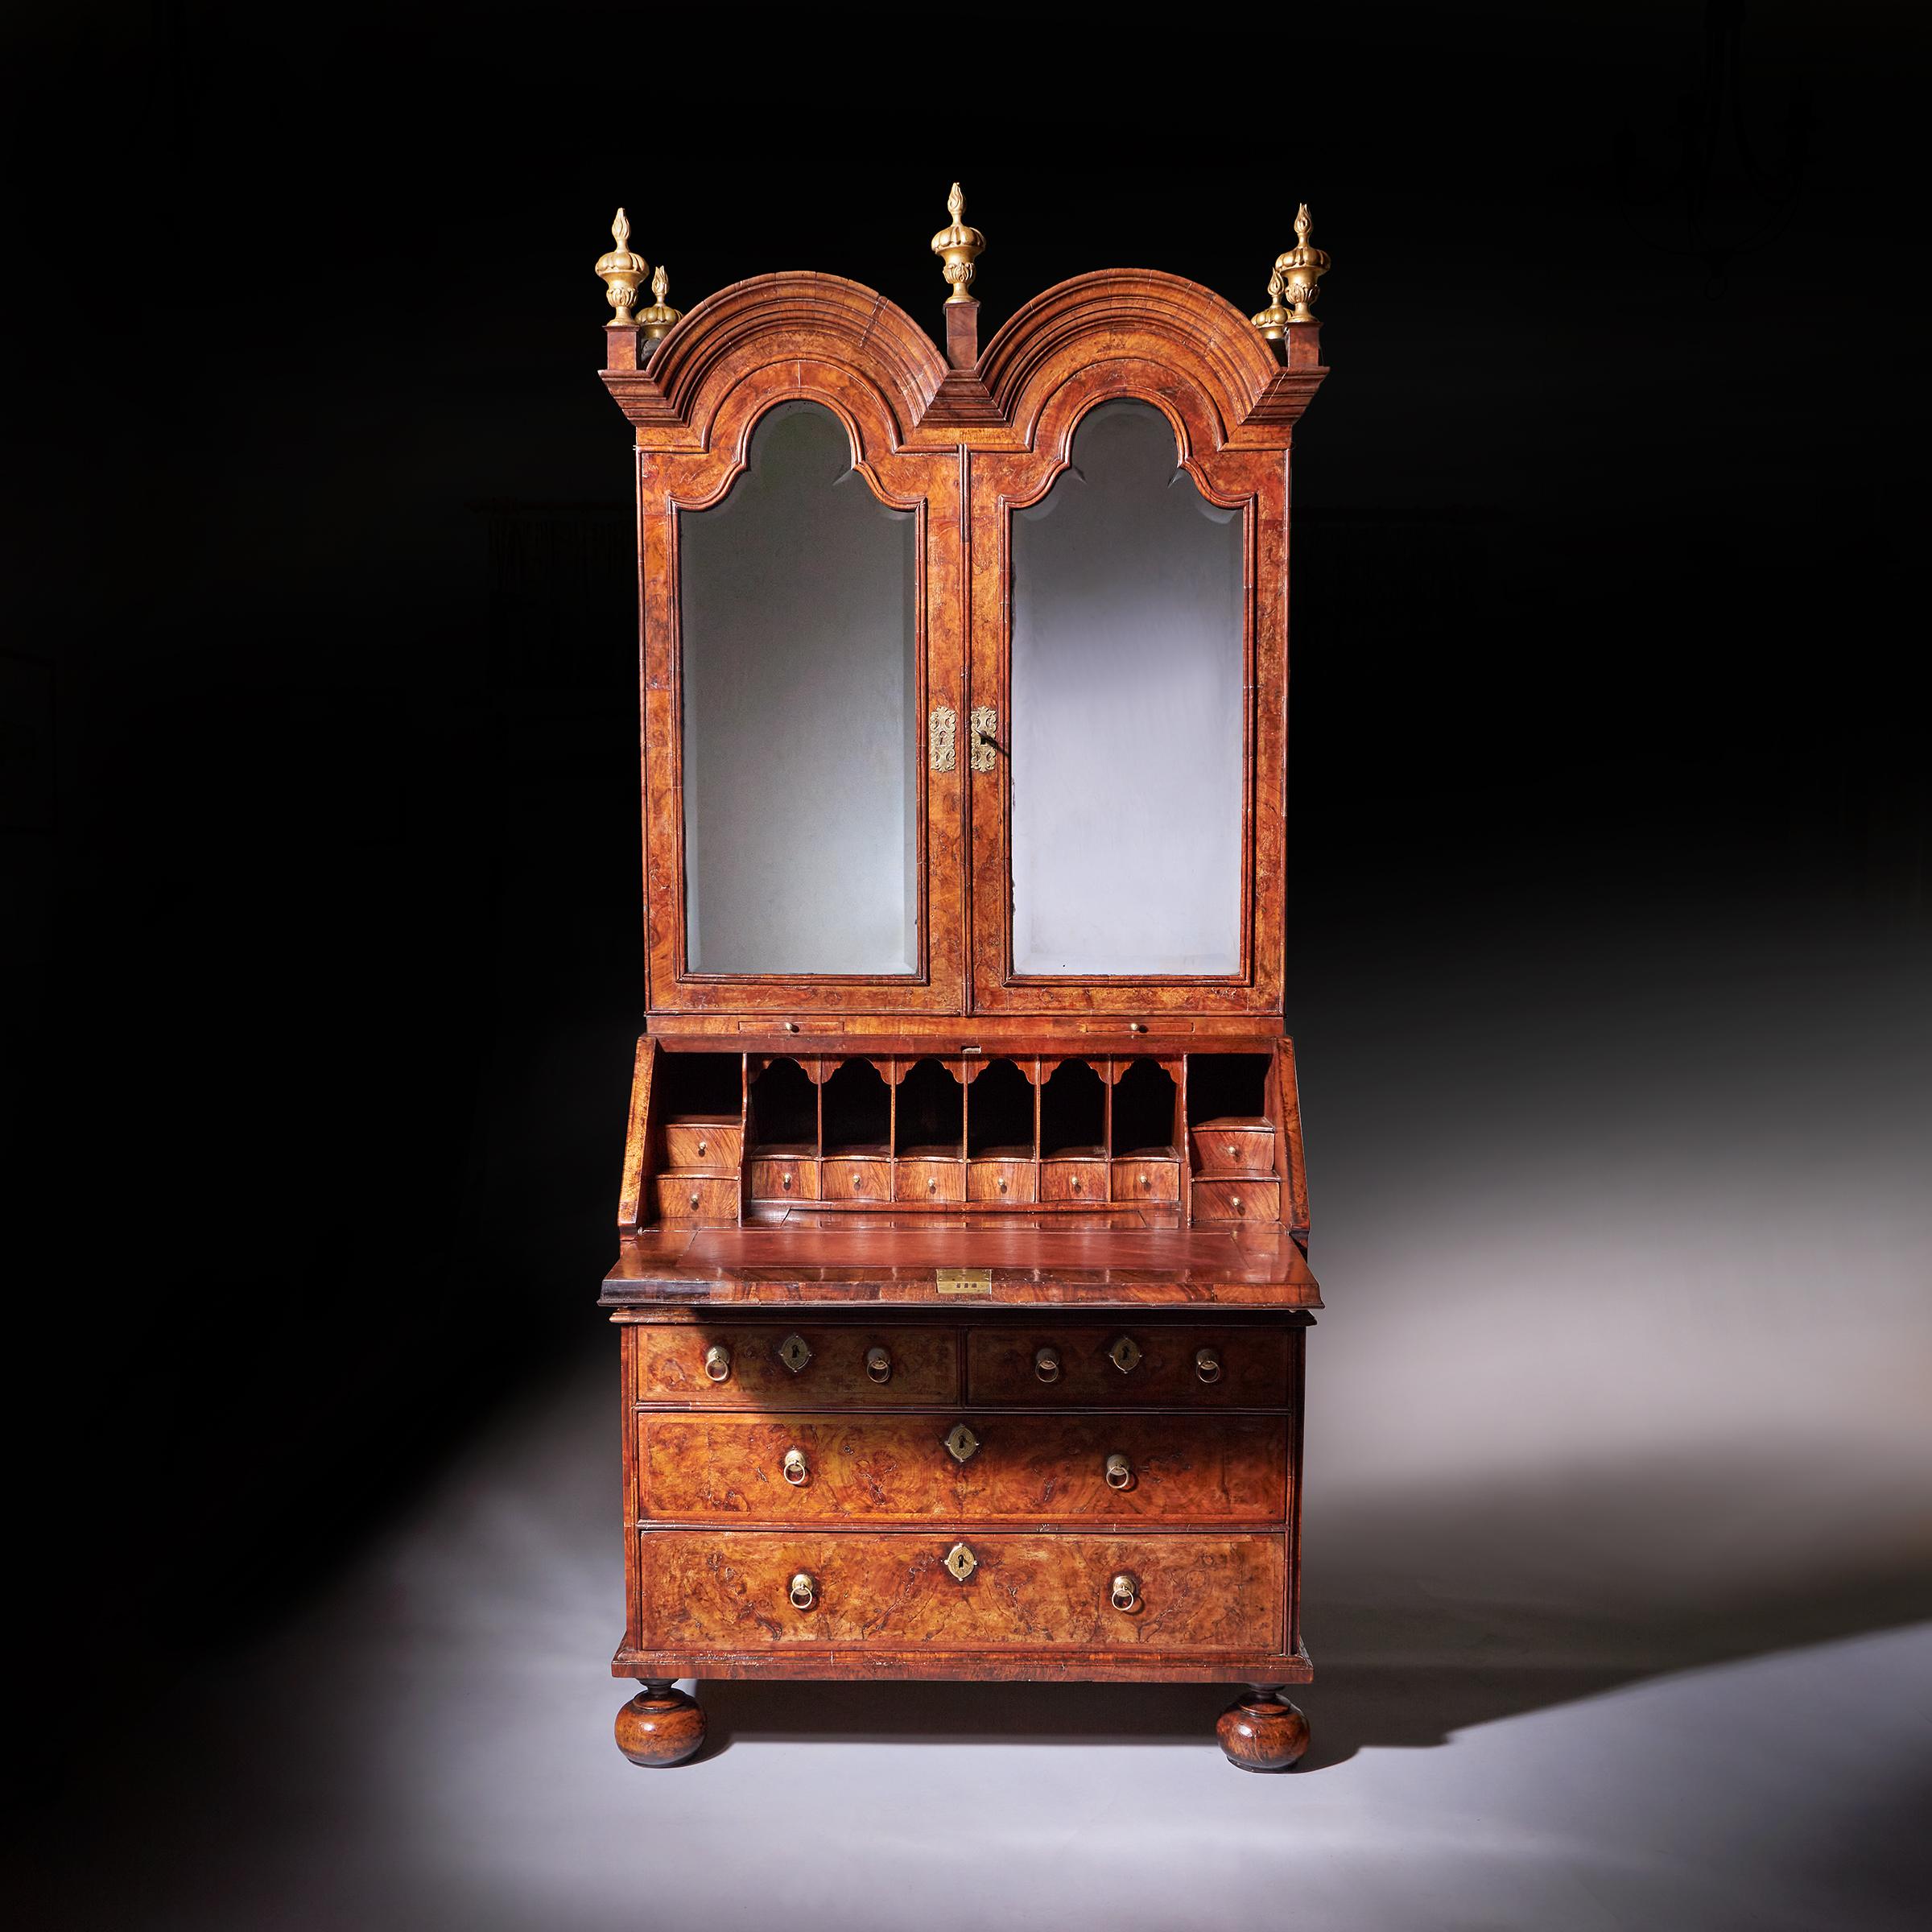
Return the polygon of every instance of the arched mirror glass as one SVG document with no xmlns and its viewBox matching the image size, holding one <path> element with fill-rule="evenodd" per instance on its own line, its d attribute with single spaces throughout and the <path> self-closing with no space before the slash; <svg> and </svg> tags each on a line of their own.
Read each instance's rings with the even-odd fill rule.
<svg viewBox="0 0 1932 1932">
<path fill-rule="evenodd" d="M 1244 528 L 1241 511 L 1210 504 L 1179 464 L 1174 430 L 1151 404 L 1120 400 L 1100 405 L 1080 421 L 1067 468 L 1039 503 L 1015 513 L 1012 522 L 1010 723 L 1013 967 L 1021 974 L 1228 976 L 1241 970 L 1244 795 Z"/>
<path fill-rule="evenodd" d="M 803 400 L 774 407 L 756 426 L 745 469 L 720 504 L 680 514 L 679 530 L 687 964 L 691 971 L 736 974 L 906 974 L 919 970 L 916 514 L 883 506 L 853 468 L 849 436 L 828 409 Z"/>
</svg>

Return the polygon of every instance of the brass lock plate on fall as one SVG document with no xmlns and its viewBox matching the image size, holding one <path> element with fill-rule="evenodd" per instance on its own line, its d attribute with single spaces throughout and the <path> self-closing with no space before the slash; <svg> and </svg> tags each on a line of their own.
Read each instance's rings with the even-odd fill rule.
<svg viewBox="0 0 1932 1932">
<path fill-rule="evenodd" d="M 938 1269 L 935 1272 L 935 1290 L 940 1294 L 990 1294 L 992 1289 L 992 1270 L 989 1268 Z"/>
</svg>

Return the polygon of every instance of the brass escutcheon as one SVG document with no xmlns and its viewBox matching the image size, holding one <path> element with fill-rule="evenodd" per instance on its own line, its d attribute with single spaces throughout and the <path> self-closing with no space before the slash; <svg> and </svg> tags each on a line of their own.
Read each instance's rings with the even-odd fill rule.
<svg viewBox="0 0 1932 1932">
<path fill-rule="evenodd" d="M 978 1567 L 978 1560 L 967 1544 L 963 1542 L 954 1544 L 945 1558 L 945 1566 L 956 1579 L 963 1583 Z"/>
<path fill-rule="evenodd" d="M 795 1375 L 803 1370 L 812 1358 L 812 1352 L 801 1335 L 793 1332 L 782 1343 L 778 1352 L 780 1360 L 789 1370 Z"/>
<path fill-rule="evenodd" d="M 1130 1335 L 1121 1335 L 1109 1345 L 1107 1353 L 1118 1370 L 1124 1374 L 1130 1373 L 1142 1358 L 1142 1352 Z"/>
<path fill-rule="evenodd" d="M 956 1424 L 943 1439 L 943 1445 L 957 1462 L 962 1465 L 968 1462 L 980 1447 L 980 1442 L 973 1431 L 962 1421 Z"/>
</svg>

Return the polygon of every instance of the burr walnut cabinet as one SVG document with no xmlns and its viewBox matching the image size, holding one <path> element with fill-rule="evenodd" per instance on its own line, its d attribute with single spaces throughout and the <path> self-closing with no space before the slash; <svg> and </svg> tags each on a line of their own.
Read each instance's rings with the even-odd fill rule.
<svg viewBox="0 0 1932 1932">
<path fill-rule="evenodd" d="M 1235 1764 L 1278 1769 L 1300 1756 L 1307 1726 L 1282 1689 L 1310 1678 L 1298 1612 L 1304 1341 L 1320 1299 L 1307 1260 L 1309 1216 L 1293 1050 L 1283 1014 L 1289 460 L 1294 426 L 1324 375 L 1311 305 L 1327 262 L 1302 212 L 1256 317 L 1174 275 L 1132 269 L 1079 275 L 1022 305 L 981 349 L 971 285 L 983 242 L 955 188 L 935 250 L 949 287 L 941 345 L 891 302 L 848 279 L 810 272 L 757 275 L 678 313 L 619 220 L 598 269 L 609 290 L 605 384 L 634 431 L 640 592 L 646 1031 L 638 1043 L 613 1264 L 601 1295 L 620 1337 L 627 1620 L 613 1670 L 642 1686 L 617 1718 L 619 1745 L 639 1764 L 675 1764 L 702 1744 L 703 1711 L 676 1681 L 720 1678 L 1211 1680 L 1243 1686 L 1218 1728 Z"/>
</svg>

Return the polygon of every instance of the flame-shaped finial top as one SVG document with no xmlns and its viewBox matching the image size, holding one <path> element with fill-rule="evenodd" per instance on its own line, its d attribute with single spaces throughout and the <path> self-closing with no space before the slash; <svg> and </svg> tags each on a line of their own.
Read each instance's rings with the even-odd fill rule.
<svg viewBox="0 0 1932 1932">
<path fill-rule="evenodd" d="M 614 320 L 606 327 L 631 326 L 639 286 L 649 271 L 649 265 L 643 257 L 630 250 L 627 245 L 631 229 L 625 209 L 620 206 L 610 229 L 616 246 L 598 259 L 594 272 L 607 282 L 607 300 L 616 312 Z"/>
<path fill-rule="evenodd" d="M 1298 213 L 1293 225 L 1298 245 L 1305 246 L 1312 226 L 1307 204 L 1304 203 L 1298 205 Z"/>
<path fill-rule="evenodd" d="M 985 247 L 985 238 L 978 229 L 964 224 L 964 197 L 960 183 L 954 182 L 946 203 L 952 223 L 933 237 L 931 247 L 943 260 L 943 274 L 952 291 L 947 299 L 949 303 L 960 303 L 972 299 L 967 291 L 973 279 L 975 259 Z"/>
<path fill-rule="evenodd" d="M 663 303 L 668 285 L 667 270 L 661 264 L 654 272 L 652 279 L 652 291 L 654 303 L 659 306 Z"/>
</svg>

